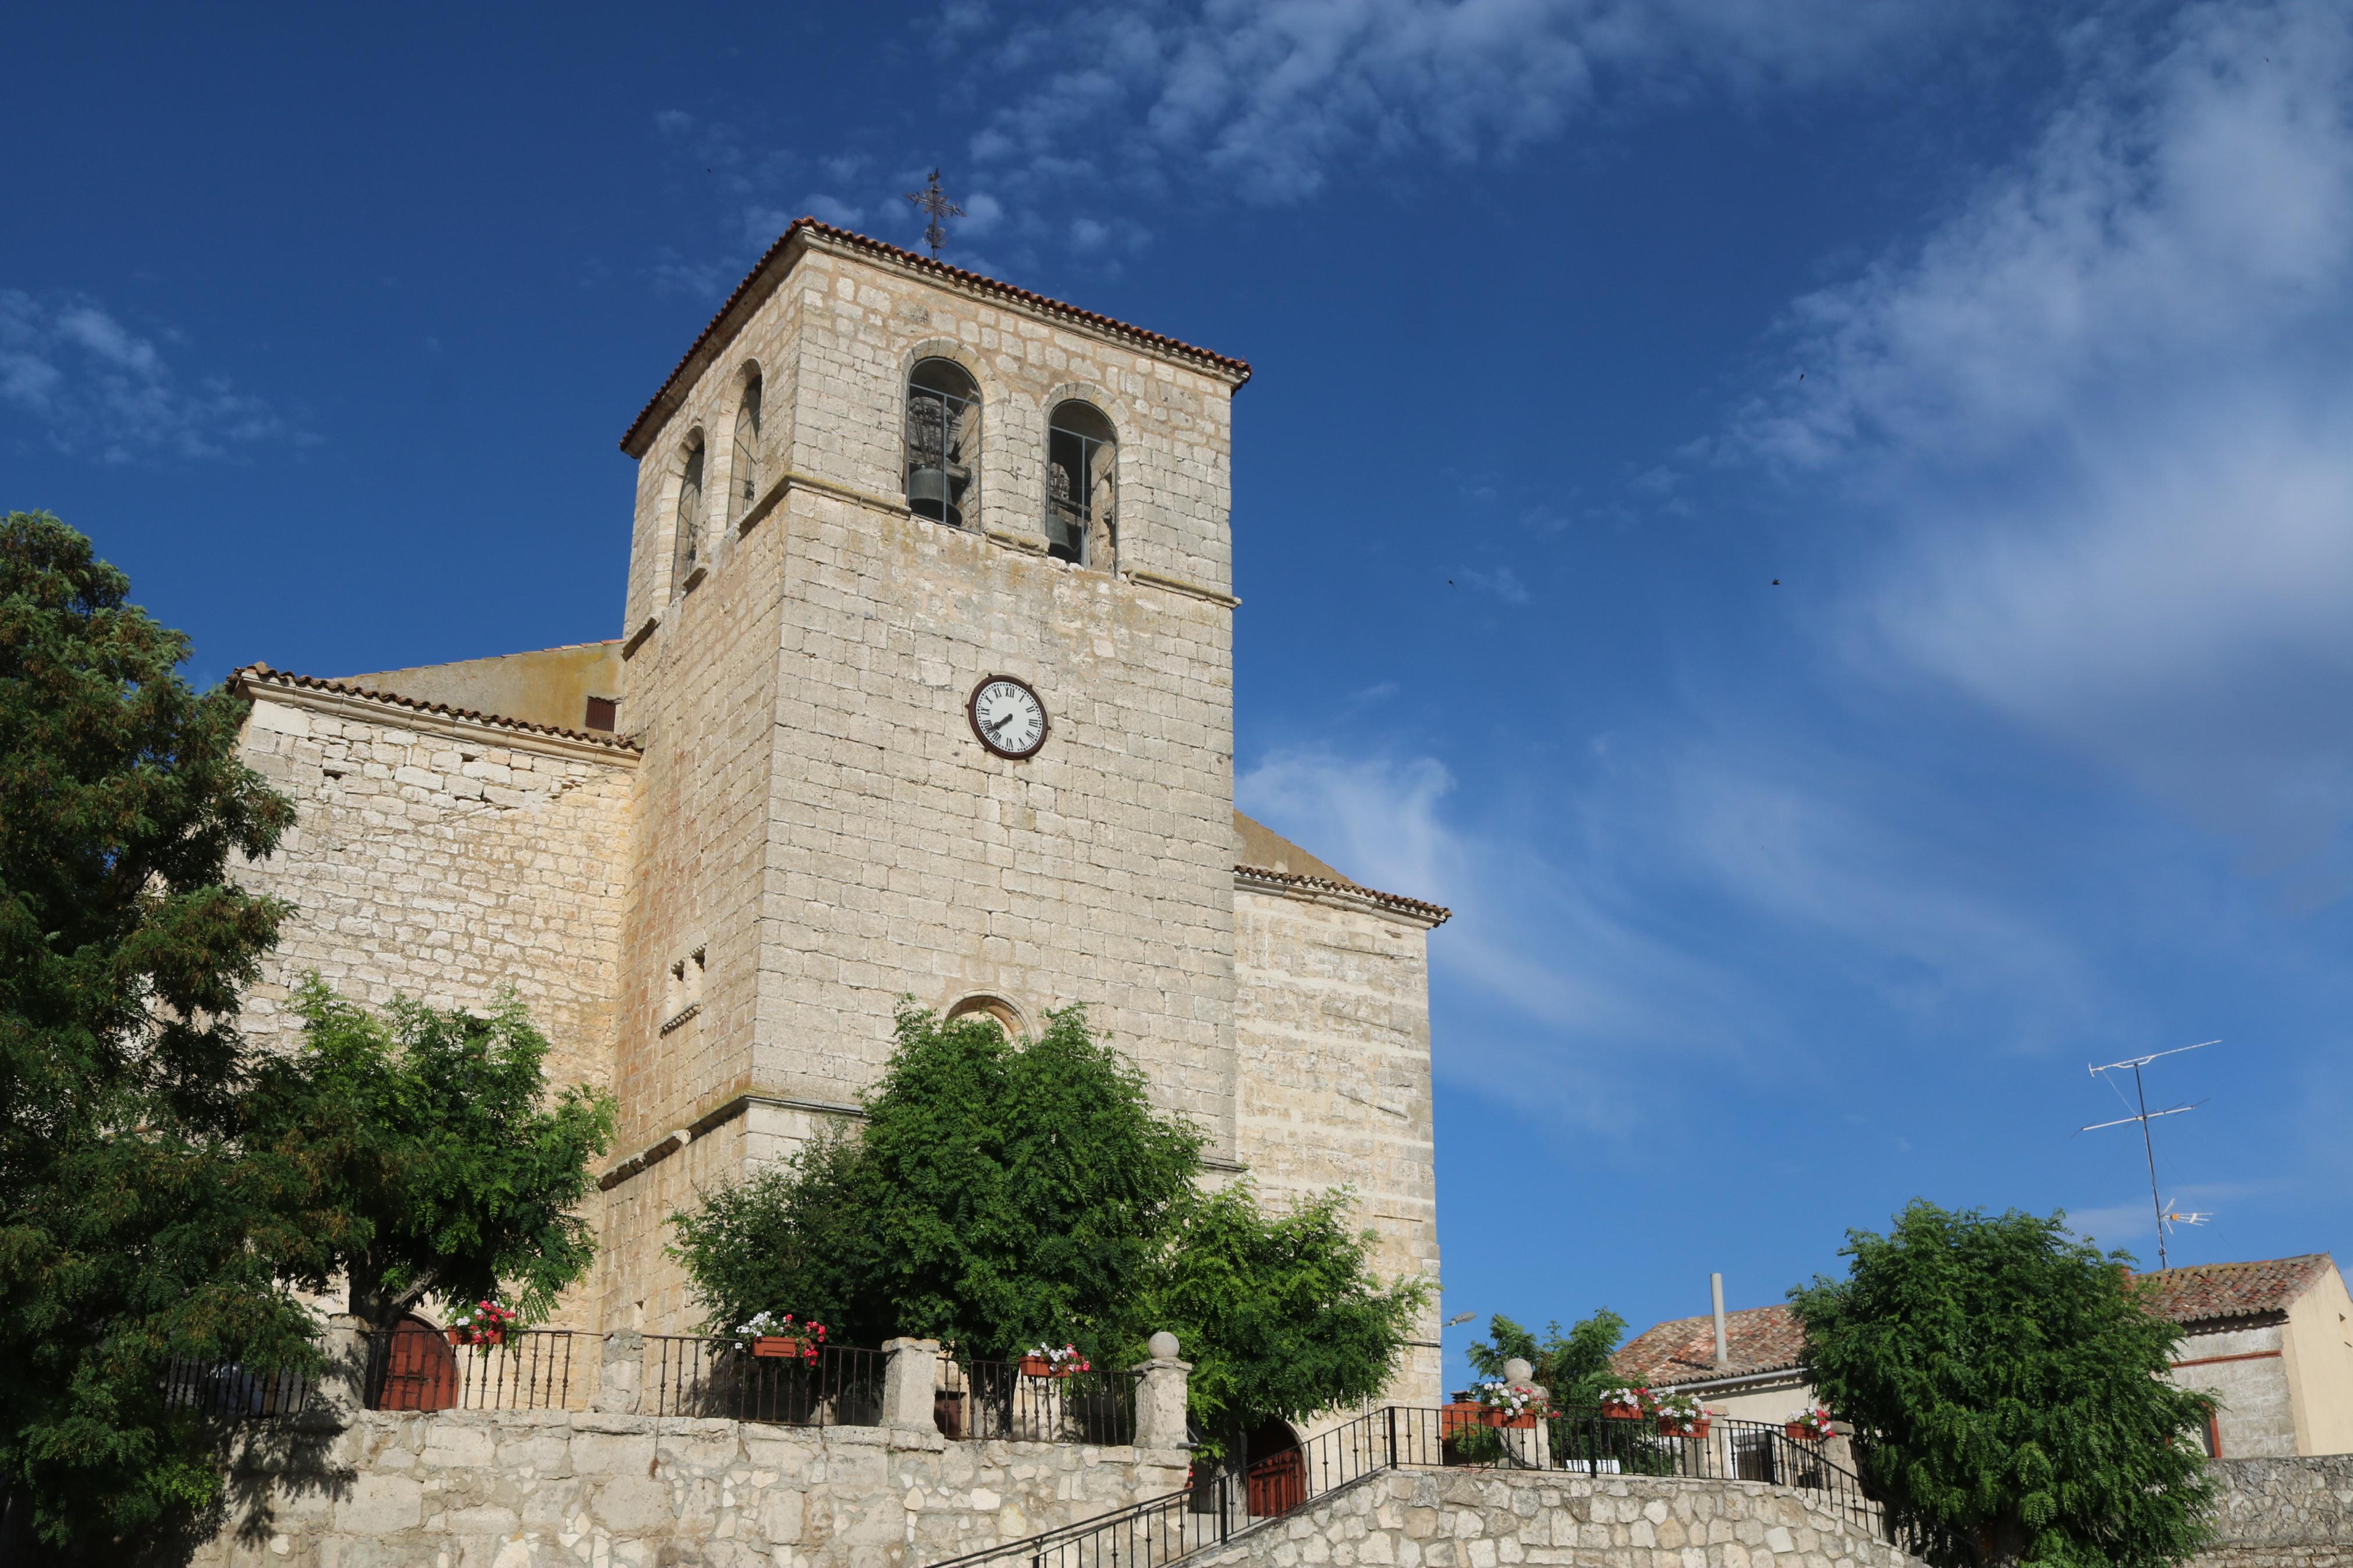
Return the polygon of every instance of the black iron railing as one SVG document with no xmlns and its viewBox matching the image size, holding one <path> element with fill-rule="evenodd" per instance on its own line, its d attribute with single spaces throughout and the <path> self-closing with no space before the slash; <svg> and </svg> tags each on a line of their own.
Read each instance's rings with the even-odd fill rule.
<svg viewBox="0 0 2353 1568">
<path fill-rule="evenodd" d="M 223 1419 L 254 1419 L 298 1415 L 307 1407 L 313 1387 L 310 1380 L 292 1371 L 261 1372 L 236 1363 L 178 1358 L 166 1363 L 163 1394 L 167 1406 Z"/>
<path fill-rule="evenodd" d="M 823 1345 L 813 1360 L 800 1355 L 760 1357 L 731 1342 L 691 1337 L 647 1335 L 645 1339 L 645 1380 L 640 1408 L 649 1415 L 717 1417 L 801 1426 L 878 1426 L 881 1422 L 887 1355 L 879 1351 Z"/>
<path fill-rule="evenodd" d="M 1292 1448 L 1243 1457 L 1240 1463 L 1199 1474 L 1182 1490 L 1045 1533 L 941 1561 L 930 1568 L 963 1568 L 1000 1560 L 1025 1560 L 1030 1568 L 1155 1568 L 1235 1538 L 1242 1532 L 1387 1471 L 1459 1466 L 1654 1477 L 1664 1479 L 1753 1480 L 1810 1490 L 1876 1534 L 1887 1534 L 1883 1515 L 1852 1472 L 1830 1459 L 1818 1444 L 1791 1440 L 1780 1427 L 1748 1422 L 1713 1421 L 1704 1435 L 1669 1436 L 1653 1421 L 1621 1421 L 1586 1412 L 1530 1418 L 1526 1426 L 1495 1426 L 1475 1410 L 1388 1406 L 1358 1416 Z"/>
<path fill-rule="evenodd" d="M 392 1411 L 517 1411 L 586 1408 L 599 1373 L 598 1338 L 586 1334 L 586 1352 L 575 1355 L 575 1333 L 561 1330 L 517 1330 L 509 1331 L 501 1344 L 488 1348 L 451 1343 L 446 1336 L 414 1323 L 369 1334 L 364 1392 L 367 1408 Z"/>
<path fill-rule="evenodd" d="M 1021 1363 L 943 1360 L 934 1409 L 943 1433 L 954 1438 L 1021 1440 L 1118 1446 L 1133 1441 L 1136 1396 L 1142 1375 L 1134 1372 L 1095 1370 L 1061 1374 L 1024 1373 Z"/>
</svg>

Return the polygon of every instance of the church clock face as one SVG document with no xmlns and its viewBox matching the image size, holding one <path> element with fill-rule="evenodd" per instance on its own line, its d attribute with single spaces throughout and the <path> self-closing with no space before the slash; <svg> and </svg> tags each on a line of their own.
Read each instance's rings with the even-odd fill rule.
<svg viewBox="0 0 2353 1568">
<path fill-rule="evenodd" d="M 999 756 L 1018 760 L 1034 755 L 1042 745 L 1050 727 L 1045 707 L 1034 689 L 1016 678 L 992 675 L 976 688 L 968 702 L 968 718 L 975 734 L 985 747 Z"/>
</svg>

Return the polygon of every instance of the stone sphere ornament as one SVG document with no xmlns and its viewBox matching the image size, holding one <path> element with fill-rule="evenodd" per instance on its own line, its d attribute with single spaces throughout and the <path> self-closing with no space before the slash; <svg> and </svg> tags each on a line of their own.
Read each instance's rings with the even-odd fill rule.
<svg viewBox="0 0 2353 1568">
<path fill-rule="evenodd" d="M 1180 1349 L 1179 1341 L 1176 1335 L 1165 1330 L 1155 1333 L 1148 1341 L 1148 1350 L 1153 1359 L 1166 1361 L 1176 1359 Z"/>
</svg>

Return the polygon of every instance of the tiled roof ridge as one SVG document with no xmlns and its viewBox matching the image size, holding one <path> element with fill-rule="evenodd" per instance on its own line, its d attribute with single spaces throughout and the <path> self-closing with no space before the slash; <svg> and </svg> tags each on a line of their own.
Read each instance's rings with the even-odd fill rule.
<svg viewBox="0 0 2353 1568">
<path fill-rule="evenodd" d="M 2162 1315 L 2179 1323 L 2217 1322 L 2278 1317 L 2335 1261 L 2329 1253 L 2320 1252 L 2281 1258 L 2194 1264 L 2130 1275 L 2130 1280 L 2153 1284 L 2160 1300 L 2154 1306 Z"/>
<path fill-rule="evenodd" d="M 1286 885 L 1362 897 L 1426 917 L 1433 917 L 1433 927 L 1451 919 L 1451 909 L 1402 895 L 1385 892 L 1357 883 L 1278 870 L 1238 862 L 1233 868 L 1236 872 Z"/>
<path fill-rule="evenodd" d="M 665 398 L 754 283 L 797 235 L 807 231 L 984 291 L 1008 297 L 1037 309 L 1240 373 L 1237 387 L 1249 381 L 1253 371 L 1246 362 L 998 280 L 806 216 L 792 221 L 731 292 L 622 437 L 619 447 L 627 454 Z"/>
<path fill-rule="evenodd" d="M 525 732 L 548 735 L 606 747 L 617 752 L 635 752 L 640 749 L 632 742 L 614 735 L 547 725 L 373 689 L 343 681 L 274 669 L 265 663 L 258 661 L 231 672 L 232 682 L 272 684 L 298 689 L 324 691 L 423 712 L 438 714 Z"/>
<path fill-rule="evenodd" d="M 1802 1363 L 1802 1335 L 1788 1303 L 1776 1303 L 1728 1311 L 1725 1316 L 1732 1366 L 1720 1370 L 1714 1365 L 1713 1313 L 1658 1321 L 1620 1348 L 1611 1358 L 1620 1375 L 1645 1382 L 1674 1381 L 1697 1382 L 1722 1376 L 1747 1376 L 1795 1368 Z"/>
</svg>

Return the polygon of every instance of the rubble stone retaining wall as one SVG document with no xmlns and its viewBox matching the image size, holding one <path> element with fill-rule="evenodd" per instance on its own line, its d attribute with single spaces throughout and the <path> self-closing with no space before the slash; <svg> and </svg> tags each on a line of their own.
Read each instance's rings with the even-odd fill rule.
<svg viewBox="0 0 2353 1568">
<path fill-rule="evenodd" d="M 723 1420 L 559 1412 L 444 1413 L 358 1412 L 345 1428 L 311 1428 L 319 1451 L 301 1462 L 284 1456 L 285 1433 L 258 1437 L 231 1477 L 236 1501 L 229 1522 L 190 1560 L 201 1568 L 891 1568 L 924 1563 L 1106 1512 L 1182 1487 L 1187 1457 L 1183 1451 L 1001 1442 L 949 1442 L 934 1434 L 876 1427 L 797 1428 Z"/>
<path fill-rule="evenodd" d="M 1330 1564 L 1334 1568 L 1497 1568 L 1504 1564 L 1589 1564 L 1618 1568 L 1919 1568 L 1917 1561 L 1833 1509 L 1810 1501 L 1804 1493 L 1761 1484 L 1465 1470 L 1383 1471 L 1199 1558 L 1203 1568 L 1295 1568 L 1302 1564 Z"/>
<path fill-rule="evenodd" d="M 2197 1568 L 2353 1568 L 2353 1454 L 2306 1458 L 2227 1459 L 2213 1464 L 2219 1483 L 2218 1547 L 2196 1560 Z"/>
</svg>

